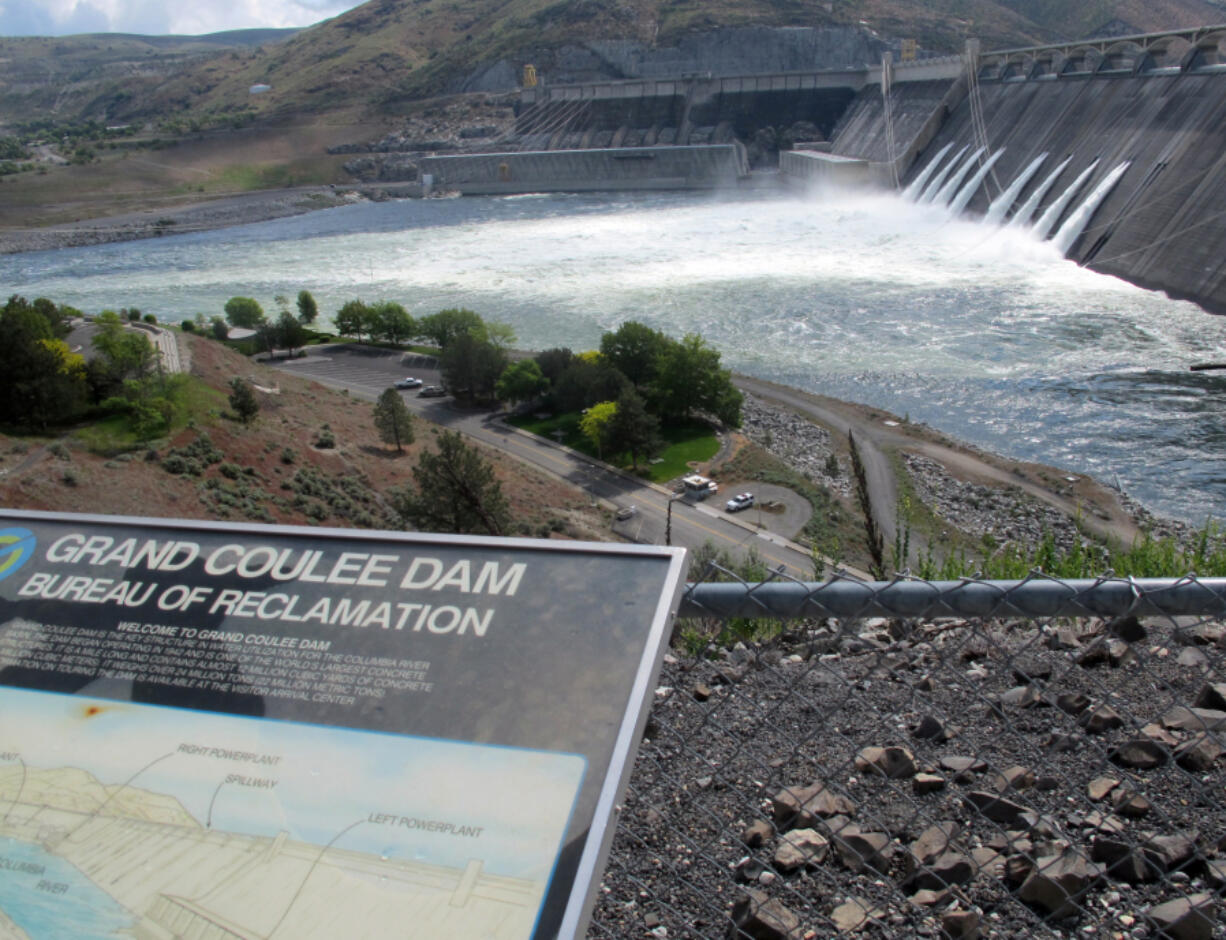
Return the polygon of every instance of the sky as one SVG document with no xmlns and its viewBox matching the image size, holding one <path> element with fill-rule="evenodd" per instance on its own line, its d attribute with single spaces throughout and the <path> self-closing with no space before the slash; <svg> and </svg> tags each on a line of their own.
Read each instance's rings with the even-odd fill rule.
<svg viewBox="0 0 1226 940">
<path fill-rule="evenodd" d="M 0 0 L 0 36 L 61 35 L 80 33 L 119 32 L 153 35 L 172 34 L 195 35 L 234 29 L 277 27 L 305 27 L 358 5 L 358 0 L 204 0 L 194 3 L 177 3 L 164 0 Z"/>
</svg>

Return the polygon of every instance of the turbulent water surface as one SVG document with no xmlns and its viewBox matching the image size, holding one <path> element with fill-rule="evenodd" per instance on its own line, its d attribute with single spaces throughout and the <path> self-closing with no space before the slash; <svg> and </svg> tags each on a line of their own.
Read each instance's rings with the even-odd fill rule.
<svg viewBox="0 0 1226 940">
<path fill-rule="evenodd" d="M 695 330 L 717 345 L 732 368 L 810 390 L 874 404 L 1007 455 L 1049 462 L 1120 484 L 1154 509 L 1197 522 L 1226 513 L 1226 375 L 1187 372 L 1191 362 L 1226 357 L 1226 319 L 1078 267 L 1025 231 L 951 219 L 946 210 L 889 196 L 737 197 L 645 194 L 476 198 L 367 204 L 215 232 L 0 258 L 0 290 L 68 302 L 87 311 L 134 305 L 165 320 L 218 312 L 232 294 L 253 295 L 269 309 L 274 295 L 309 288 L 328 312 L 352 297 L 399 300 L 417 315 L 459 305 L 513 325 L 523 346 L 591 348 L 604 330 L 632 317 L 676 335 Z"/>
</svg>

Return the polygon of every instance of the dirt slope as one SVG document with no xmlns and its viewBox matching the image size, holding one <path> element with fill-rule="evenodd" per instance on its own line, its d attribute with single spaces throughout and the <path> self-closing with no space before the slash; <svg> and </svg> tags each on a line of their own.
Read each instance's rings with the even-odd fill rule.
<svg viewBox="0 0 1226 940">
<path fill-rule="evenodd" d="M 346 527 L 384 528 L 397 526 L 384 495 L 389 488 L 409 482 L 417 454 L 432 441 L 432 426 L 417 420 L 417 442 L 400 455 L 379 442 L 371 419 L 371 406 L 314 383 L 257 365 L 210 340 L 183 334 L 180 339 L 189 349 L 192 373 L 210 387 L 195 425 L 145 449 L 109 457 L 88 452 L 77 430 L 52 438 L 22 438 L 0 435 L 0 505 L 25 509 Z M 507 493 L 521 534 L 601 538 L 608 527 L 583 494 L 564 484 L 528 470 L 494 452 L 487 452 Z M 260 414 L 249 428 L 227 417 L 226 383 L 237 374 L 260 386 Z M 205 435 L 222 458 L 194 475 L 169 473 L 163 463 L 173 450 L 184 452 Z M 316 445 L 325 423 L 331 430 L 337 446 L 328 448 Z"/>
</svg>

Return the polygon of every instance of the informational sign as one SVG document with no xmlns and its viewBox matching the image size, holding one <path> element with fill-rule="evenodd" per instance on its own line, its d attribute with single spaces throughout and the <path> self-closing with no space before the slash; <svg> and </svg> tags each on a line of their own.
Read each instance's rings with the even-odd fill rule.
<svg viewBox="0 0 1226 940">
<path fill-rule="evenodd" d="M 684 554 L 680 549 L 75 516 L 2 510 L 0 514 L 0 936 L 196 935 L 275 938 L 411 936 L 508 940 L 576 936 L 584 929 L 612 834 L 610 816 L 626 782 L 683 582 Z"/>
</svg>

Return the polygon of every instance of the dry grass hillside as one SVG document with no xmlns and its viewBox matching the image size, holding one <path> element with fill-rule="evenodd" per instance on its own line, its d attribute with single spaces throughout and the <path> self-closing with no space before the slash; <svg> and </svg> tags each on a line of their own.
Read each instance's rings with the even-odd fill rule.
<svg viewBox="0 0 1226 940">
<path fill-rule="evenodd" d="M 398 108 L 406 101 L 445 92 L 465 73 L 503 58 L 517 68 L 538 58 L 542 50 L 599 39 L 629 39 L 656 45 L 671 45 L 687 32 L 733 26 L 864 26 L 888 37 L 912 37 L 934 51 L 959 51 L 967 37 L 979 37 L 987 49 L 1079 38 L 1114 20 L 1142 32 L 1222 22 L 1226 17 L 1221 5 L 1201 0 L 1101 0 L 1079 4 L 1041 0 L 733 0 L 403 0 L 372 0 L 352 10 L 301 32 L 285 42 L 248 52 L 237 50 L 187 70 L 158 89 L 151 103 L 176 102 L 180 107 L 222 112 L 251 107 L 258 113 L 321 112 L 367 102 L 381 109 Z M 253 101 L 247 90 L 255 83 L 269 83 L 274 91 Z"/>
<path fill-rule="evenodd" d="M 204 42 L 149 49 L 150 37 L 117 37 L 104 43 L 98 36 L 0 40 L 0 120 L 15 120 L 25 101 L 27 117 L 91 118 L 106 122 L 175 118 L 209 125 L 239 116 L 269 117 L 358 110 L 397 111 L 408 101 L 445 92 L 475 68 L 504 59 L 517 68 L 549 49 L 601 39 L 626 39 L 667 47 L 689 32 L 733 26 L 863 26 L 889 38 L 913 37 L 931 51 L 959 51 L 966 37 L 979 37 L 987 48 L 1076 39 L 1108 24 L 1146 32 L 1226 21 L 1226 10 L 1221 0 L 1094 0 L 1076 4 L 1053 0 L 371 0 L 341 15 L 254 48 L 225 33 L 215 39 L 233 43 L 220 49 Z M 257 83 L 272 86 L 268 94 L 253 96 L 248 90 Z"/>
<path fill-rule="evenodd" d="M 371 418 L 372 404 L 250 361 L 210 340 L 184 334 L 179 339 L 189 349 L 195 379 L 193 421 L 166 439 L 125 453 L 103 455 L 88 427 L 68 429 L 53 438 L 22 438 L 0 435 L 0 505 L 24 509 L 344 527 L 398 528 L 385 496 L 389 488 L 409 482 L 418 452 L 431 447 L 433 426 L 417 420 L 417 441 L 401 454 L 379 442 Z M 607 522 L 581 491 L 487 451 L 510 502 L 520 535 L 601 539 L 609 531 Z M 262 410 L 250 427 L 228 417 L 226 383 L 236 374 L 269 391 L 257 391 Z M 335 438 L 335 447 L 318 446 L 325 424 Z M 199 473 L 175 473 L 171 469 L 195 464 Z"/>
</svg>

